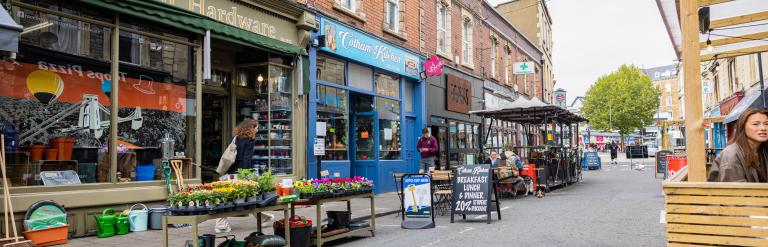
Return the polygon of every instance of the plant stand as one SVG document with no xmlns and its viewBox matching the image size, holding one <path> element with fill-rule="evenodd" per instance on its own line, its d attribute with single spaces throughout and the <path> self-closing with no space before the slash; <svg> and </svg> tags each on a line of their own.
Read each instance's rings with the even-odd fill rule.
<svg viewBox="0 0 768 247">
<path fill-rule="evenodd" d="M 276 204 L 278 205 L 251 209 L 253 210 L 245 210 L 212 214 L 181 216 L 163 216 L 163 247 L 168 247 L 168 224 L 187 224 L 191 225 L 191 232 L 193 247 L 200 247 L 197 240 L 199 235 L 198 232 L 198 224 L 208 220 L 221 218 L 241 216 L 247 214 L 255 214 L 258 222 L 257 227 L 257 231 L 262 232 L 262 227 L 261 220 L 262 212 L 273 211 L 283 211 L 284 217 L 285 225 L 289 225 L 289 204 Z M 290 233 L 289 228 L 285 228 L 285 238 L 288 246 L 290 246 Z"/>
<path fill-rule="evenodd" d="M 316 207 L 316 218 L 315 222 L 316 226 L 316 235 L 311 240 L 311 244 L 321 247 L 324 243 L 339 239 L 358 235 L 364 232 L 370 232 L 372 237 L 375 237 L 375 197 L 372 192 L 361 194 L 313 200 L 302 200 L 290 205 L 290 211 L 291 215 L 295 215 L 295 210 L 294 205 L 312 205 Z M 351 211 L 351 199 L 362 199 L 364 198 L 369 198 L 371 207 L 370 218 L 370 226 L 352 230 L 344 233 L 323 237 L 322 230 L 322 206 L 324 203 L 333 202 L 346 201 L 347 207 L 347 211 Z"/>
</svg>

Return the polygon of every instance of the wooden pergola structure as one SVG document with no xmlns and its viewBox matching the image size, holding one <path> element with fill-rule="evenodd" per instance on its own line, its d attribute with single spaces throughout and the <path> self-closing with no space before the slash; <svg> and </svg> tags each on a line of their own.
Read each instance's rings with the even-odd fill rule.
<svg viewBox="0 0 768 247">
<path fill-rule="evenodd" d="M 768 1 L 762 0 L 656 0 L 671 40 L 679 57 L 683 64 L 686 118 L 684 122 L 686 129 L 687 173 L 681 172 L 664 182 L 667 240 L 668 246 L 731 245 L 739 246 L 768 246 L 768 184 L 707 182 L 707 174 L 705 162 L 704 133 L 705 120 L 703 116 L 701 70 L 702 62 L 768 51 Z M 762 66 L 758 58 L 761 87 L 762 90 Z"/>
</svg>

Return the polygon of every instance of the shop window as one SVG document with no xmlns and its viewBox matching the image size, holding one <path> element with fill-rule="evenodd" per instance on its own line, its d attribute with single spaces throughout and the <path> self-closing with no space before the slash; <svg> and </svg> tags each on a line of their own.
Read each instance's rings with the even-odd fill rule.
<svg viewBox="0 0 768 247">
<path fill-rule="evenodd" d="M 56 15 L 48 14 L 16 6 L 15 14 L 19 24 L 23 26 L 25 30 L 21 33 L 20 42 L 29 45 L 48 50 L 104 61 L 110 60 L 111 42 L 111 28 L 79 21 Z M 67 3 L 56 3 L 49 1 L 22 1 L 27 3 L 53 10 L 93 19 L 111 22 L 108 18 L 104 17 L 105 14 L 91 10 L 87 13 Z"/>
<path fill-rule="evenodd" d="M 399 1 L 401 0 L 386 0 L 386 24 L 388 29 L 394 32 L 399 32 L 400 26 L 399 16 L 400 12 L 399 7 Z"/>
<path fill-rule="evenodd" d="M 387 96 L 395 98 L 399 98 L 400 93 L 399 82 L 399 78 L 398 76 L 382 73 L 377 72 L 375 76 L 376 80 L 376 93 L 380 95 Z"/>
<path fill-rule="evenodd" d="M 118 133 L 117 138 L 120 149 L 118 155 L 118 179 L 122 181 L 134 181 L 157 180 L 162 178 L 162 160 L 171 158 L 183 162 L 182 170 L 185 178 L 194 178 L 196 170 L 192 164 L 194 154 L 195 118 L 195 83 L 189 71 L 192 67 L 193 55 L 189 46 L 175 42 L 150 38 L 143 35 L 122 31 L 120 37 L 120 57 L 123 62 L 128 62 L 135 66 L 126 65 L 120 66 L 119 91 Z M 140 24 L 132 27 L 141 28 Z"/>
<path fill-rule="evenodd" d="M 445 125 L 446 123 L 446 122 L 445 118 L 443 118 L 432 116 L 430 119 L 431 123 L 441 125 Z"/>
<path fill-rule="evenodd" d="M 445 55 L 450 54 L 450 43 L 451 45 L 450 36 L 450 16 L 449 11 L 450 1 L 439 1 L 437 4 L 437 24 L 436 22 L 437 30 L 437 49 L 438 53 Z"/>
<path fill-rule="evenodd" d="M 462 149 L 465 148 L 466 148 L 466 135 L 465 124 L 463 123 L 458 123 L 457 126 L 457 140 L 458 148 Z"/>
<path fill-rule="evenodd" d="M 333 83 L 340 85 L 345 85 L 345 61 L 339 60 L 324 56 L 317 56 L 317 79 L 321 81 Z"/>
<path fill-rule="evenodd" d="M 348 137 L 347 133 L 349 117 L 347 91 L 342 89 L 319 85 L 317 90 L 318 94 L 317 105 L 317 121 L 325 124 L 325 129 L 320 129 L 316 130 L 318 134 L 325 133 L 325 146 L 326 154 L 322 160 L 347 160 L 348 144 L 347 146 Z"/>
<path fill-rule="evenodd" d="M 496 66 L 497 62 L 496 58 L 497 52 L 496 45 L 497 47 L 497 42 L 495 38 L 491 37 L 490 49 L 491 63 L 491 76 L 492 78 L 496 78 L 497 72 Z"/>
<path fill-rule="evenodd" d="M 474 141 L 474 134 L 475 136 L 473 125 L 469 125 L 468 123 L 467 128 L 467 148 L 469 149 L 473 149 L 475 148 Z"/>
<path fill-rule="evenodd" d="M 355 160 L 375 160 L 374 139 L 375 141 L 374 117 L 371 113 L 373 112 L 373 97 L 371 96 L 359 94 L 355 94 L 350 96 L 352 104 L 353 112 L 355 112 L 354 118 L 355 144 Z"/>
<path fill-rule="evenodd" d="M 401 145 L 400 134 L 400 102 L 393 100 L 380 97 L 376 99 L 376 109 L 379 115 L 379 132 L 380 136 L 379 140 L 380 148 L 380 160 L 400 160 L 400 154 Z"/>
<path fill-rule="evenodd" d="M 449 138 L 450 148 L 452 149 L 457 148 L 457 143 L 458 141 L 457 136 L 458 132 L 457 131 L 457 127 L 456 122 L 453 121 L 449 121 Z"/>
<path fill-rule="evenodd" d="M 355 4 L 356 0 L 341 0 L 341 6 L 346 9 L 354 12 L 355 10 Z"/>
<path fill-rule="evenodd" d="M 404 107 L 406 112 L 414 112 L 414 84 L 410 82 L 405 82 L 404 89 L 404 93 L 403 97 Z"/>
<path fill-rule="evenodd" d="M 367 91 L 373 91 L 373 86 L 372 79 L 373 71 L 371 68 L 361 65 L 353 63 L 349 63 L 349 86 Z"/>
</svg>

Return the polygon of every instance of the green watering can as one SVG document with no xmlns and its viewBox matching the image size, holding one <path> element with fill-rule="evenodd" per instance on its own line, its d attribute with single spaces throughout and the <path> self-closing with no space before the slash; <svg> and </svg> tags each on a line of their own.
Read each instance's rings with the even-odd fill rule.
<svg viewBox="0 0 768 247">
<path fill-rule="evenodd" d="M 94 215 L 97 225 L 97 238 L 106 238 L 111 237 L 115 235 L 115 228 L 116 220 L 113 208 L 108 208 L 103 211 L 101 215 Z"/>
<path fill-rule="evenodd" d="M 124 235 L 129 233 L 130 228 L 129 217 L 128 215 L 121 214 L 117 214 L 115 215 L 116 225 L 116 234 L 119 235 Z"/>
</svg>

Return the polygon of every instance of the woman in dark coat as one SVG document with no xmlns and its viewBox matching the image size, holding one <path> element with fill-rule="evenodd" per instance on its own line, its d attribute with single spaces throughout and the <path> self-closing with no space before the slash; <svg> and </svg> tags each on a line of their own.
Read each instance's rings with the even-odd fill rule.
<svg viewBox="0 0 768 247">
<path fill-rule="evenodd" d="M 237 153 L 235 161 L 229 169 L 228 168 L 227 174 L 236 174 L 238 169 L 250 169 L 253 167 L 252 158 L 254 151 L 256 136 L 258 129 L 258 121 L 250 119 L 246 119 L 238 125 L 234 131 L 235 141 L 237 148 Z"/>
<path fill-rule="evenodd" d="M 768 182 L 768 169 L 766 165 L 768 161 L 768 112 L 758 109 L 750 109 L 741 114 L 737 122 L 735 131 L 729 145 L 718 155 L 711 167 L 708 176 L 708 181 L 717 182 Z"/>
<path fill-rule="evenodd" d="M 255 142 L 258 129 L 258 121 L 250 119 L 246 119 L 238 125 L 234 131 L 235 141 L 237 148 L 237 154 L 234 162 L 227 171 L 227 174 L 236 174 L 238 169 L 253 169 L 252 158 L 254 152 Z M 230 232 L 231 229 L 226 218 L 220 218 L 216 220 L 214 232 L 219 233 Z"/>
</svg>

